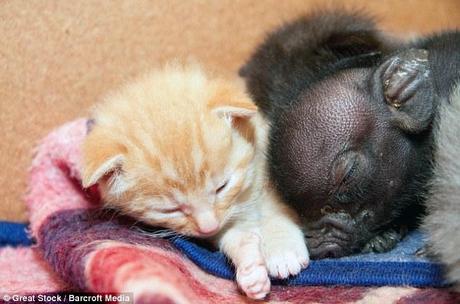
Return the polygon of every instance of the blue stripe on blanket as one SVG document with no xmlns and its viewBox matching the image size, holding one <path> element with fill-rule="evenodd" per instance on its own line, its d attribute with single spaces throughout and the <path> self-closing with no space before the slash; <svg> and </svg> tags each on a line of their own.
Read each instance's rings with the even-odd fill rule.
<svg viewBox="0 0 460 304">
<path fill-rule="evenodd" d="M 414 253 L 425 244 L 423 234 L 415 230 L 404 239 L 391 252 L 380 254 L 364 254 L 334 259 L 327 259 L 311 261 L 309 267 L 301 272 L 298 276 L 285 280 L 273 282 L 276 284 L 289 285 L 347 285 L 370 286 L 383 286 L 390 285 L 395 286 L 436 287 L 447 286 L 443 279 L 441 266 L 425 258 L 417 257 Z M 222 253 L 210 251 L 186 239 L 176 238 L 172 242 L 201 268 L 217 276 L 229 279 L 234 278 L 234 272 Z"/>
<path fill-rule="evenodd" d="M 29 238 L 27 234 L 27 225 L 25 224 L 0 221 L 0 246 L 7 246 L 5 245 L 14 246 L 28 246 L 33 242 Z"/>
<path fill-rule="evenodd" d="M 367 286 L 380 286 L 391 285 L 395 286 L 438 287 L 446 285 L 443 279 L 441 266 L 427 259 L 415 256 L 415 252 L 424 245 L 423 235 L 417 231 L 410 234 L 391 251 L 383 254 L 368 254 L 358 255 L 336 259 L 327 259 L 311 261 L 310 265 L 297 276 L 286 280 L 275 281 L 274 284 L 291 285 L 344 285 Z M 181 238 L 173 238 L 171 242 L 191 260 L 204 270 L 217 276 L 228 279 L 234 279 L 234 273 L 225 256 L 221 252 L 211 251 L 189 240 Z M 29 245 L 33 242 L 28 238 L 25 224 L 5 222 L 0 222 L 0 246 L 9 245 Z"/>
</svg>

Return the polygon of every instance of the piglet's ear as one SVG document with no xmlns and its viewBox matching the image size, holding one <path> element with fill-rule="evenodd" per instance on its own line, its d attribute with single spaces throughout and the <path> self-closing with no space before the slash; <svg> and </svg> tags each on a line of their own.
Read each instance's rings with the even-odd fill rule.
<svg viewBox="0 0 460 304">
<path fill-rule="evenodd" d="M 421 49 L 407 49 L 391 57 L 387 60 L 378 68 L 376 76 L 385 101 L 388 105 L 393 115 L 393 123 L 403 130 L 410 133 L 420 133 L 428 128 L 433 118 L 435 107 L 435 94 L 428 59 L 428 51 Z"/>
<path fill-rule="evenodd" d="M 83 157 L 82 180 L 83 187 L 87 188 L 97 183 L 105 177 L 109 177 L 121 170 L 124 160 L 123 147 L 110 141 L 108 137 L 95 130 L 94 129 L 87 137 L 83 145 Z"/>
</svg>

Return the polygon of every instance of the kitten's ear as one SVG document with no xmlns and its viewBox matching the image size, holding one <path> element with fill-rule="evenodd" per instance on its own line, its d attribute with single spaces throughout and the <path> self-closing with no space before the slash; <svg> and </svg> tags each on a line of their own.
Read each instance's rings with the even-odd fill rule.
<svg viewBox="0 0 460 304">
<path fill-rule="evenodd" d="M 83 159 L 82 182 L 83 187 L 87 188 L 99 182 L 103 178 L 111 175 L 121 170 L 125 158 L 124 155 L 124 150 L 122 146 L 112 142 L 106 137 L 101 136 L 97 131 L 93 131 L 86 139 L 83 145 Z"/>
<path fill-rule="evenodd" d="M 92 163 L 85 167 L 82 178 L 82 185 L 86 188 L 92 186 L 98 182 L 103 177 L 114 173 L 120 170 L 124 159 L 124 155 L 116 155 L 106 160 L 99 165 L 96 163 Z"/>
<path fill-rule="evenodd" d="M 209 105 L 216 114 L 220 117 L 229 119 L 230 121 L 234 121 L 236 119 L 242 119 L 247 120 L 254 116 L 257 112 L 258 108 L 252 101 L 244 92 L 243 88 L 236 87 L 225 85 L 220 85 L 214 97 L 211 101 Z"/>
<path fill-rule="evenodd" d="M 252 108 L 241 107 L 233 106 L 223 106 L 215 109 L 214 111 L 219 117 L 224 118 L 228 118 L 232 120 L 236 118 L 245 119 L 249 119 L 254 116 L 257 112 L 257 108 L 252 109 Z"/>
</svg>

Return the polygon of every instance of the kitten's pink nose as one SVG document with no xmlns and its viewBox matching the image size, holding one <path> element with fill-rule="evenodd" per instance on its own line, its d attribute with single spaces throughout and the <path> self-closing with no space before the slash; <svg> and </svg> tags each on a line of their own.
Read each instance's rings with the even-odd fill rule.
<svg viewBox="0 0 460 304">
<path fill-rule="evenodd" d="M 207 236 L 210 235 L 214 235 L 219 229 L 219 225 L 216 223 L 212 225 L 200 226 L 198 228 L 200 233 Z"/>
<path fill-rule="evenodd" d="M 201 213 L 196 215 L 195 219 L 196 219 L 197 228 L 198 232 L 204 236 L 209 236 L 213 235 L 218 232 L 219 228 L 219 223 L 216 217 L 213 212 L 203 212 Z"/>
</svg>

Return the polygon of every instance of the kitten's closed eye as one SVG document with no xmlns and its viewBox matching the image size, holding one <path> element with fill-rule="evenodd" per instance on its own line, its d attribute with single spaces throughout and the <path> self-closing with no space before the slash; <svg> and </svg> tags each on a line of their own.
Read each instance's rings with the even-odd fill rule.
<svg viewBox="0 0 460 304">
<path fill-rule="evenodd" d="M 164 203 L 163 201 L 161 205 L 156 205 L 150 210 L 159 216 L 163 217 L 172 218 L 183 216 L 185 215 L 183 208 L 179 205 L 177 204 L 173 204 L 163 205 Z"/>
<path fill-rule="evenodd" d="M 160 212 L 165 214 L 169 214 L 177 212 L 182 212 L 181 208 L 178 206 L 176 207 L 164 208 L 159 210 Z"/>
<path fill-rule="evenodd" d="M 219 194 L 220 193 L 227 187 L 229 180 L 226 180 L 225 182 L 220 185 L 222 186 L 219 186 L 216 190 L 216 194 Z"/>
</svg>

